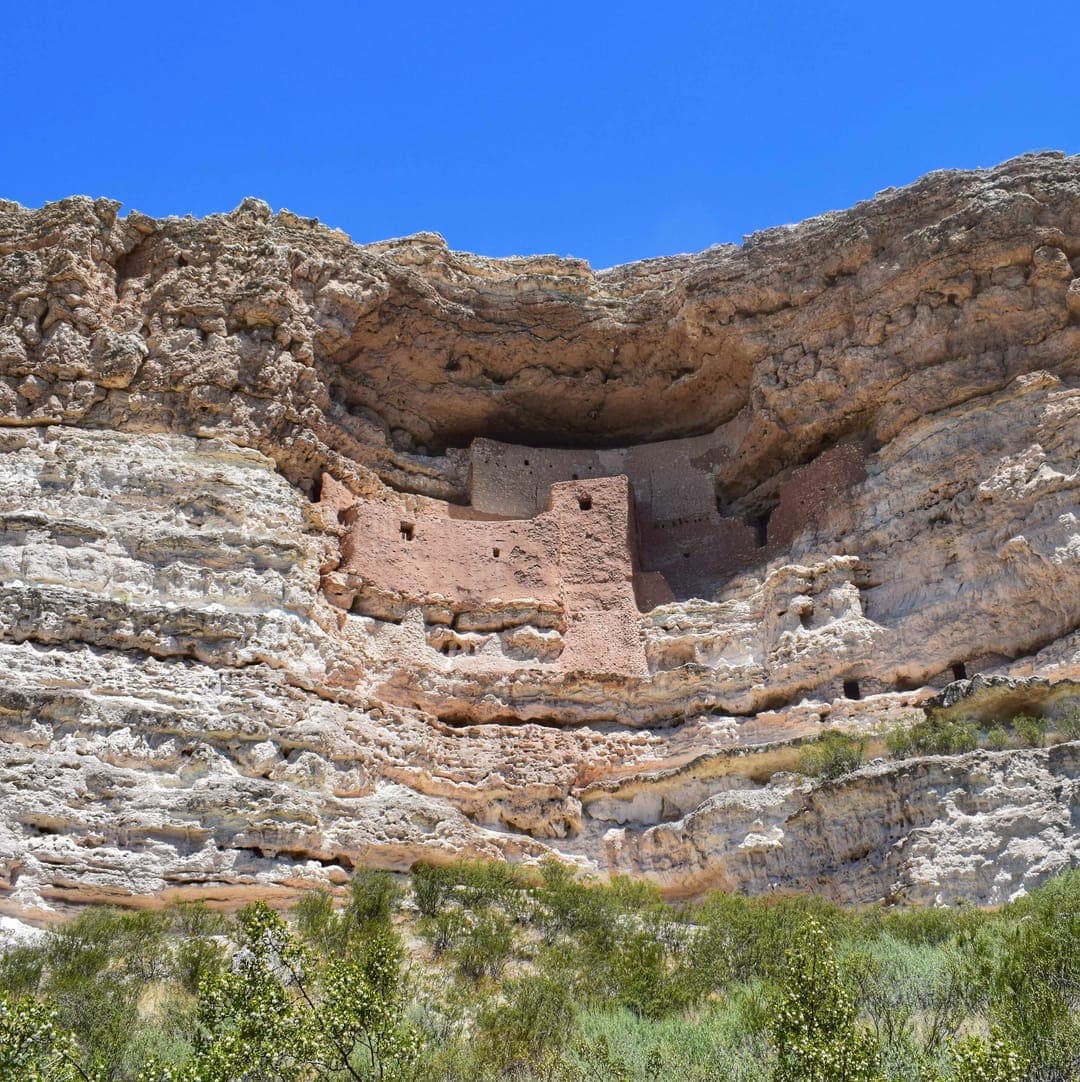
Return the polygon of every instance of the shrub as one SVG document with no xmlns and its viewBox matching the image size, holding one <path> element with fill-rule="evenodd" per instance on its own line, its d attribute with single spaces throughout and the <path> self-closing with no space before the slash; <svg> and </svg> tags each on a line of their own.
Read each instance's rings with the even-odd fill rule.
<svg viewBox="0 0 1080 1082">
<path fill-rule="evenodd" d="M 350 899 L 346 909 L 347 917 L 360 929 L 371 926 L 389 926 L 400 894 L 400 890 L 389 872 L 359 869 L 349 884 Z"/>
<path fill-rule="evenodd" d="M 788 975 L 773 1005 L 774 1019 L 771 1030 L 777 1053 L 777 1063 L 773 1076 L 775 1082 L 877 1082 L 883 1077 L 879 1071 L 880 1050 L 872 1035 L 857 1024 L 855 1004 L 841 980 L 833 948 L 821 926 L 809 917 L 790 954 Z"/>
<path fill-rule="evenodd" d="M 1080 1062 L 1080 870 L 1074 869 L 1051 881 L 1039 891 L 1010 905 L 1003 915 L 1005 928 L 1000 944 L 993 1012 L 1002 1027 L 1016 1043 L 1024 1057 L 1043 1071 L 1057 1070 L 1062 1078 L 1069 1076 L 1075 1062 Z"/>
<path fill-rule="evenodd" d="M 436 957 L 449 950 L 453 950 L 459 945 L 468 929 L 467 916 L 461 908 L 457 906 L 441 910 L 435 917 L 423 922 L 420 931 L 424 938 L 429 942 Z"/>
<path fill-rule="evenodd" d="M 294 927 L 303 942 L 323 956 L 343 953 L 346 948 L 349 935 L 349 921 L 338 916 L 335 910 L 332 897 L 324 890 L 312 890 L 305 894 L 291 909 L 294 920 Z"/>
<path fill-rule="evenodd" d="M 577 1011 L 565 982 L 546 974 L 519 978 L 507 982 L 504 988 L 505 998 L 490 1004 L 479 1012 L 478 1022 L 477 1060 L 501 1076 L 523 1073 L 531 1066 L 543 1064 L 565 1048 L 577 1029 Z"/>
<path fill-rule="evenodd" d="M 886 736 L 886 745 L 895 758 L 904 758 L 914 755 L 939 755 L 958 754 L 974 750 L 978 747 L 978 732 L 971 720 L 952 720 L 939 717 L 928 717 L 909 726 L 896 727 Z"/>
<path fill-rule="evenodd" d="M 510 955 L 513 945 L 512 927 L 506 917 L 498 910 L 490 908 L 477 913 L 472 927 L 467 930 L 455 952 L 458 967 L 463 974 L 474 981 L 479 981 L 484 975 L 494 978 L 500 975 Z"/>
<path fill-rule="evenodd" d="M 411 870 L 411 880 L 414 902 L 423 917 L 434 917 L 439 911 L 452 888 L 452 878 L 450 872 L 443 867 L 418 862 Z"/>
<path fill-rule="evenodd" d="M 1001 726 L 999 725 L 992 728 L 987 735 L 987 744 L 990 749 L 996 751 L 1001 751 L 1007 749 L 1010 743 L 1010 738 L 1008 732 Z"/>
<path fill-rule="evenodd" d="M 838 730 L 828 730 L 812 743 L 804 746 L 800 750 L 798 760 L 798 770 L 805 775 L 825 780 L 832 780 L 857 769 L 861 764 L 865 747 L 865 741 L 851 736 Z"/>
<path fill-rule="evenodd" d="M 1019 744 L 1024 747 L 1041 747 L 1045 745 L 1048 724 L 1045 718 L 1021 714 L 1013 718 L 1013 725 Z"/>
<path fill-rule="evenodd" d="M 1075 708 L 1058 718 L 1055 724 L 1056 729 L 1069 741 L 1080 740 L 1080 708 Z"/>
<path fill-rule="evenodd" d="M 0 993 L 0 1078 L 33 1082 L 39 1079 L 55 1082 L 89 1082 L 106 1077 L 92 1067 L 88 1072 L 79 1066 L 78 1047 L 73 1035 L 64 1031 L 59 1025 L 55 1010 L 32 998 L 17 998 Z"/>
<path fill-rule="evenodd" d="M 1027 1072 L 1023 1058 L 1016 1046 L 998 1030 L 993 1030 L 988 1039 L 977 1036 L 969 1036 L 951 1045 L 950 1052 L 954 1082 L 1024 1082 Z"/>
</svg>

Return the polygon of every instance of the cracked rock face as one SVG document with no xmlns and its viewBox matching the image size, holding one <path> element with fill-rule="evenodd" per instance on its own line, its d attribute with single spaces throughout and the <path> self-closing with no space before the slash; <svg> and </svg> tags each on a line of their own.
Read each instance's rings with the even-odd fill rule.
<svg viewBox="0 0 1080 1082">
<path fill-rule="evenodd" d="M 994 721 L 1025 711 L 1064 717 L 1080 699 L 1080 161 L 1046 153 L 976 173 L 938 173 L 853 208 L 700 253 L 599 270 L 551 256 L 497 261 L 450 251 L 433 233 L 370 245 L 251 199 L 226 216 L 156 220 L 80 197 L 32 210 L 0 202 L 0 911 L 36 918 L 65 903 L 197 896 L 231 902 L 341 882 L 360 863 L 402 870 L 421 858 L 565 859 L 587 872 L 647 876 L 667 891 L 811 889 L 846 901 L 1003 901 L 1080 859 L 1080 745 L 871 763 L 824 786 L 794 774 L 795 746 L 831 726 L 868 734 L 873 757 L 882 727 L 932 709 Z"/>
</svg>

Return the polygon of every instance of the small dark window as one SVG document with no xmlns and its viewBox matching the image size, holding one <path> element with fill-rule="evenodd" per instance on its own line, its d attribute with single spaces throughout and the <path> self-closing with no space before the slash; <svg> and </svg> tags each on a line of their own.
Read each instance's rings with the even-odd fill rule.
<svg viewBox="0 0 1080 1082">
<path fill-rule="evenodd" d="M 857 700 L 861 699 L 861 694 L 858 680 L 846 680 L 843 685 L 844 693 L 844 697 L 851 700 Z"/>
<path fill-rule="evenodd" d="M 580 510 L 584 511 L 588 511 L 592 509 L 592 501 L 591 497 L 586 495 L 587 496 L 579 496 L 578 501 Z"/>
<path fill-rule="evenodd" d="M 573 473 L 572 475 L 572 479 L 574 480 L 578 480 L 579 479 L 579 475 L 577 473 Z"/>
<path fill-rule="evenodd" d="M 768 536 L 768 528 L 771 512 L 766 512 L 756 516 L 751 520 L 751 524 L 755 531 L 756 537 L 756 543 L 759 548 L 767 546 Z"/>
<path fill-rule="evenodd" d="M 500 548 L 494 547 L 492 550 L 492 556 L 497 559 L 500 555 Z"/>
<path fill-rule="evenodd" d="M 686 551 L 687 552 L 683 552 L 683 557 L 688 559 L 690 556 L 690 552 Z"/>
<path fill-rule="evenodd" d="M 962 680 L 967 679 L 967 675 L 966 664 L 963 662 L 956 662 L 951 666 L 954 679 L 957 680 Z"/>
<path fill-rule="evenodd" d="M 412 541 L 414 538 L 414 524 L 406 522 L 400 522 L 400 534 L 403 540 L 408 541 Z"/>
<path fill-rule="evenodd" d="M 529 466 L 530 464 L 530 460 L 526 459 L 524 459 L 524 464 L 525 466 Z"/>
</svg>

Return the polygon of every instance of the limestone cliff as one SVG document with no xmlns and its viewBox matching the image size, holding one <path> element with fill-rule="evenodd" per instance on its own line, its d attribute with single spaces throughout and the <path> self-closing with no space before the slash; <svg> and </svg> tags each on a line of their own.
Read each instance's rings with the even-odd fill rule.
<svg viewBox="0 0 1080 1082">
<path fill-rule="evenodd" d="M 466 854 L 527 861 L 556 855 L 590 871 L 650 876 L 672 895 L 707 889 L 815 889 L 839 898 L 1000 901 L 1080 858 L 1080 744 L 871 764 L 824 786 L 791 773 L 793 746 L 832 726 L 870 733 L 932 705 L 988 718 L 1028 709 L 1063 715 L 1080 696 L 1080 160 L 1042 153 L 978 173 L 939 173 L 849 209 L 702 252 L 603 270 L 555 257 L 492 260 L 453 252 L 433 233 L 370 245 L 254 200 L 208 219 L 152 219 L 80 196 L 35 210 L 0 202 L 0 909 L 30 916 L 66 900 L 136 900 L 165 892 L 238 899 L 342 881 L 358 863 L 394 868 Z"/>
</svg>

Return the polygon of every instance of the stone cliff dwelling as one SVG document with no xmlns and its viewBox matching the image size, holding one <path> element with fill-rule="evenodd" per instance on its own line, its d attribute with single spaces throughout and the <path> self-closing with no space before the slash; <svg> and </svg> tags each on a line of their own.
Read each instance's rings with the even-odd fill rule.
<svg viewBox="0 0 1080 1082">
<path fill-rule="evenodd" d="M 723 513 L 713 466 L 726 452 L 717 434 L 602 450 L 527 447 L 478 437 L 468 446 L 468 506 L 411 494 L 358 501 L 328 474 L 323 481 L 321 499 L 334 505 L 346 529 L 333 599 L 351 610 L 383 620 L 400 620 L 410 597 L 419 600 L 427 623 L 446 630 L 432 634 L 430 644 L 446 656 L 475 655 L 477 644 L 466 633 L 510 629 L 510 655 L 518 659 L 558 660 L 561 668 L 635 674 L 647 671 L 637 617 L 662 604 L 695 598 L 710 599 L 737 572 L 769 560 L 807 526 L 824 518 L 848 489 L 864 477 L 865 451 L 857 441 L 840 444 L 819 455 L 778 488 L 771 510 L 737 517 Z"/>
</svg>

